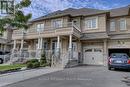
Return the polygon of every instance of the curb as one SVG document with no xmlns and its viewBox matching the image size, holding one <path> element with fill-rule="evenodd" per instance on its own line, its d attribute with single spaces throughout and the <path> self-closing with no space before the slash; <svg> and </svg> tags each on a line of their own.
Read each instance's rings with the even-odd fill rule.
<svg viewBox="0 0 130 87">
<path fill-rule="evenodd" d="M 0 77 L 2 77 L 15 74 L 21 72 L 25 72 L 23 71 L 30 72 L 35 70 L 44 69 L 49 69 L 49 67 L 45 67 L 43 68 L 31 69 L 19 70 L 15 72 L 9 72 L 4 74 L 0 74 Z M 50 69 L 51 69 L 51 68 L 50 67 Z"/>
</svg>

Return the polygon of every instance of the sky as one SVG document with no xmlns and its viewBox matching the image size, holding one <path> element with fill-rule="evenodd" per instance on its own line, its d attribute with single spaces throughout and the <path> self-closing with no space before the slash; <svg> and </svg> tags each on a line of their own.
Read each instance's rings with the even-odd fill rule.
<svg viewBox="0 0 130 87">
<path fill-rule="evenodd" d="M 106 10 L 110 9 L 115 8 L 126 6 L 130 4 L 130 0 L 31 0 L 32 2 L 30 6 L 30 7 L 24 9 L 24 11 L 26 14 L 31 12 L 33 15 L 33 19 L 38 17 L 43 16 L 49 13 L 59 10 L 63 10 L 69 8 L 81 8 L 85 7 L 86 8 L 90 8 L 101 9 Z M 18 1 L 20 0 L 16 0 Z"/>
<path fill-rule="evenodd" d="M 114 8 L 122 7 L 125 6 L 130 5 L 130 0 L 31 0 L 32 2 L 31 6 L 28 8 L 24 9 L 25 13 L 27 13 L 32 12 L 33 16 L 33 18 L 36 18 L 47 14 L 51 12 L 53 12 L 59 10 L 63 10 L 69 8 L 80 8 L 84 7 L 89 8 L 93 8 L 106 10 Z"/>
</svg>

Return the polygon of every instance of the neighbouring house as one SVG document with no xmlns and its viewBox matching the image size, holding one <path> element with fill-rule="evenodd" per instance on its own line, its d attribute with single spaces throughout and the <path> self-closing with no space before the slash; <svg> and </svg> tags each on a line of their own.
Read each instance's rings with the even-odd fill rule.
<svg viewBox="0 0 130 87">
<path fill-rule="evenodd" d="M 23 57 L 27 59 L 32 58 L 40 58 L 39 54 L 40 55 L 42 51 L 44 51 L 46 55 L 54 61 L 53 63 L 58 65 L 60 67 L 60 63 L 64 68 L 67 64 L 72 65 L 74 65 L 79 63 L 84 64 L 102 65 L 106 65 L 107 63 L 107 59 L 110 54 L 114 52 L 124 52 L 130 55 L 130 6 L 125 6 L 127 7 L 123 7 L 109 10 L 102 10 L 87 8 L 83 8 L 79 9 L 69 8 L 62 11 L 60 10 L 41 17 L 35 19 L 29 22 L 29 29 L 27 30 L 14 30 L 12 36 L 12 38 L 14 42 L 13 51 L 14 49 L 14 54 L 17 52 L 21 52 L 23 53 Z"/>
<path fill-rule="evenodd" d="M 12 32 L 14 32 L 10 29 L 6 29 L 0 36 L 0 51 L 5 52 L 11 52 L 12 46 Z"/>
</svg>

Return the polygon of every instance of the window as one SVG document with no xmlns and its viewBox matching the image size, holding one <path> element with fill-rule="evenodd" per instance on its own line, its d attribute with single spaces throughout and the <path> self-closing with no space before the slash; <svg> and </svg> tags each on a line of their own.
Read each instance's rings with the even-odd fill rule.
<svg viewBox="0 0 130 87">
<path fill-rule="evenodd" d="M 60 20 L 54 20 L 53 22 L 53 26 L 54 28 L 58 28 L 62 27 L 62 21 Z"/>
<path fill-rule="evenodd" d="M 75 52 L 77 48 L 77 46 L 76 42 L 73 42 L 72 44 L 72 48 L 73 52 Z"/>
<path fill-rule="evenodd" d="M 12 14 L 14 10 L 14 8 L 11 9 L 11 10 L 8 8 L 13 7 L 13 0 L 7 0 L 9 1 L 5 0 L 1 0 L 3 1 L 0 1 L 0 9 L 2 10 L 0 10 L 2 14 Z"/>
<path fill-rule="evenodd" d="M 86 23 L 87 27 L 87 29 L 96 29 L 97 27 L 97 18 L 90 18 L 92 19 L 87 19 Z"/>
<path fill-rule="evenodd" d="M 112 21 L 110 23 L 110 31 L 115 31 L 115 23 L 116 22 Z"/>
<path fill-rule="evenodd" d="M 6 38 L 7 38 L 7 34 L 6 30 L 3 34 L 3 37 Z"/>
<path fill-rule="evenodd" d="M 0 55 L 3 55 L 4 54 L 1 50 L 0 53 Z"/>
<path fill-rule="evenodd" d="M 102 50 L 97 48 L 93 50 L 95 51 L 93 52 L 102 52 Z"/>
<path fill-rule="evenodd" d="M 7 3 L 9 2 L 5 1 L 1 1 L 0 3 L 1 5 L 0 6 L 1 10 L 2 8 L 1 13 L 6 14 L 7 12 L 8 7 L 7 9 L 8 4 Z"/>
<path fill-rule="evenodd" d="M 44 24 L 37 24 L 37 31 L 39 32 L 44 30 Z"/>
<path fill-rule="evenodd" d="M 126 20 L 125 19 L 121 19 L 119 22 L 120 31 L 121 30 L 126 30 Z"/>
<path fill-rule="evenodd" d="M 86 49 L 85 52 L 92 52 L 92 49 Z"/>
<path fill-rule="evenodd" d="M 87 20 L 87 28 L 91 28 L 92 27 L 91 24 L 91 20 Z"/>
</svg>

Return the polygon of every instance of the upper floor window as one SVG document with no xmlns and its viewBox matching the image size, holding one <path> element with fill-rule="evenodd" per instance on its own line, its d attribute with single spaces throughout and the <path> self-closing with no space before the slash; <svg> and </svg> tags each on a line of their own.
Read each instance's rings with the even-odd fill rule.
<svg viewBox="0 0 130 87">
<path fill-rule="evenodd" d="M 53 22 L 53 26 L 54 28 L 58 28 L 62 27 L 62 20 L 54 20 Z"/>
<path fill-rule="evenodd" d="M 110 31 L 115 31 L 115 23 L 116 22 L 112 21 L 110 23 Z"/>
<path fill-rule="evenodd" d="M 44 29 L 44 24 L 37 24 L 37 31 L 43 31 Z"/>
<path fill-rule="evenodd" d="M 121 30 L 126 30 L 126 20 L 124 19 L 120 19 L 119 24 L 120 31 Z"/>
<path fill-rule="evenodd" d="M 98 23 L 97 19 L 98 21 L 97 17 L 95 17 L 93 18 L 87 19 L 86 22 L 87 29 L 96 29 L 98 25 L 96 24 L 98 24 L 97 21 Z"/>
</svg>

